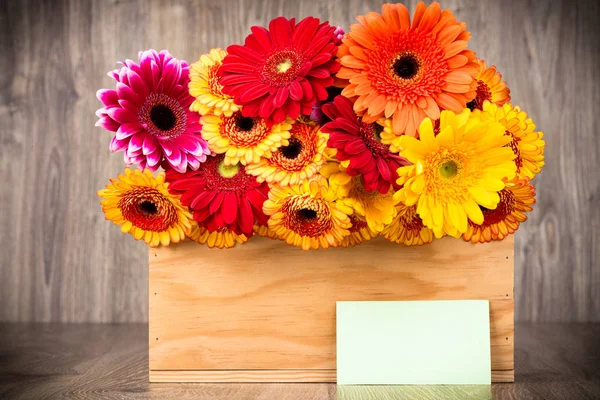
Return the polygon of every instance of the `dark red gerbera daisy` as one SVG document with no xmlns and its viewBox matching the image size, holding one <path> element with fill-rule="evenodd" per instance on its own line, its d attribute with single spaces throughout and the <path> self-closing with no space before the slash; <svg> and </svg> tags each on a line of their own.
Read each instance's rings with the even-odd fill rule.
<svg viewBox="0 0 600 400">
<path fill-rule="evenodd" d="M 167 170 L 166 179 L 169 184 L 168 188 L 171 193 L 181 194 L 180 200 L 193 214 L 194 219 L 212 232 L 220 228 L 226 228 L 238 234 L 252 235 L 255 221 L 266 226 L 268 219 L 261 209 L 268 196 L 269 188 L 266 182 L 260 183 L 252 176 L 246 174 L 245 167 L 239 164 L 229 166 L 224 164 L 224 155 L 218 155 L 214 157 L 208 157 L 206 162 L 202 163 L 198 171 L 188 171 L 182 174 L 172 170 Z"/>
<path fill-rule="evenodd" d="M 284 121 L 287 115 L 295 120 L 300 114 L 310 115 L 314 104 L 327 98 L 326 88 L 334 83 L 333 76 L 341 66 L 335 57 L 337 50 L 335 28 L 326 22 L 321 24 L 318 18 L 308 17 L 296 24 L 294 18 L 289 20 L 283 17 L 278 17 L 270 22 L 269 29 L 257 26 L 251 27 L 252 33 L 245 39 L 245 45 L 232 45 L 228 47 L 226 56 L 219 70 L 220 82 L 223 86 L 222 92 L 233 97 L 235 103 L 243 106 L 242 111 L 245 116 L 259 117 L 277 123 Z"/>
<path fill-rule="evenodd" d="M 357 116 L 353 110 L 353 103 L 344 96 L 337 96 L 332 103 L 323 104 L 322 111 L 332 120 L 323 126 L 321 130 L 329 134 L 328 147 L 337 149 L 337 158 L 341 161 L 349 161 L 347 174 L 354 176 L 362 173 L 364 186 L 367 191 L 378 190 L 382 193 L 386 193 L 389 189 L 390 184 L 396 185 L 397 175 L 397 169 L 402 166 L 407 165 L 408 161 L 396 154 L 391 152 L 389 146 L 382 143 L 380 134 L 383 128 L 378 123 L 364 123 L 361 117 Z"/>
</svg>

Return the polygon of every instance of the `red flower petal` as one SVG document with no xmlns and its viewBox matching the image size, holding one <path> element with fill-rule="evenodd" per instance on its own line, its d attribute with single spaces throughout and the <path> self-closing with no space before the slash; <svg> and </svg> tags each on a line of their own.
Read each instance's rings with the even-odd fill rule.
<svg viewBox="0 0 600 400">
<path fill-rule="evenodd" d="M 223 216 L 224 222 L 228 224 L 232 224 L 236 220 L 238 207 L 238 203 L 236 193 L 230 192 L 225 195 L 223 204 L 221 209 Z"/>
<path fill-rule="evenodd" d="M 300 83 L 297 81 L 295 81 L 290 84 L 289 91 L 290 98 L 297 101 L 302 99 L 303 93 L 302 87 Z"/>
</svg>

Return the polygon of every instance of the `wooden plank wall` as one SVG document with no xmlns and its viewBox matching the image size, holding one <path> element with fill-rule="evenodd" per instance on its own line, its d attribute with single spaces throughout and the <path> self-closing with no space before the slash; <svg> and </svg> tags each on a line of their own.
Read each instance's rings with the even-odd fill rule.
<svg viewBox="0 0 600 400">
<path fill-rule="evenodd" d="M 120 233 L 117 227 L 105 222 L 94 192 L 122 170 L 122 155 L 107 152 L 111 135 L 94 126 L 98 105 L 95 90 L 115 84 L 105 74 L 114 67 L 117 60 L 136 57 L 138 49 L 167 48 L 176 56 L 191 61 L 210 48 L 242 41 L 252 24 L 263 24 L 279 14 L 301 17 L 311 14 L 347 27 L 357 14 L 380 9 L 381 1 L 369 0 L 290 1 L 282 0 L 155 1 L 151 0 L 5 0 L 0 2 L 0 170 L 2 179 L 0 225 L 0 321 L 147 322 L 147 247 Z M 527 224 L 516 234 L 516 320 L 541 321 L 600 321 L 600 152 L 598 108 L 600 101 L 600 83 L 597 74 L 600 63 L 600 3 L 596 1 L 445 0 L 441 6 L 451 8 L 473 33 L 471 46 L 482 57 L 497 65 L 508 81 L 515 103 L 522 105 L 547 134 L 547 167 L 537 180 L 538 203 Z M 412 11 L 416 1 L 405 2 Z"/>
</svg>

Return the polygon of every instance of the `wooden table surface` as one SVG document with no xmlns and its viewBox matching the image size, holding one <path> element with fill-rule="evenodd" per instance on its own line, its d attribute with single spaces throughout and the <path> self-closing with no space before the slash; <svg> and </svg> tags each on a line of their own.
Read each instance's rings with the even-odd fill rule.
<svg viewBox="0 0 600 400">
<path fill-rule="evenodd" d="M 333 399 L 345 400 L 398 399 L 600 399 L 600 324 L 516 324 L 515 383 L 474 386 L 365 386 L 337 387 L 331 384 L 148 384 L 148 343 L 147 324 L 102 325 L 96 324 L 0 324 L 0 399 L 221 399 L 237 400 L 260 399 L 292 400 Z"/>
</svg>

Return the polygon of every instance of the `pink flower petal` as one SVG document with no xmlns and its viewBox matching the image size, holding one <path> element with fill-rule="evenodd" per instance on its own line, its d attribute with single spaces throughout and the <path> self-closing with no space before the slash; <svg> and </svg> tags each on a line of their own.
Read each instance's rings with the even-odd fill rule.
<svg viewBox="0 0 600 400">
<path fill-rule="evenodd" d="M 105 89 L 101 89 L 97 91 L 96 95 L 98 99 L 99 100 L 106 106 L 114 106 L 118 105 L 119 96 L 115 90 Z"/>
<path fill-rule="evenodd" d="M 199 169 L 201 162 L 199 159 L 193 156 L 189 157 L 188 158 L 188 164 L 190 169 L 195 171 Z M 207 157 L 205 156 L 204 156 L 205 158 Z"/>
<path fill-rule="evenodd" d="M 149 166 L 155 166 L 159 164 L 161 160 L 162 156 L 162 154 L 159 148 L 158 148 L 153 152 L 151 153 L 146 156 L 147 161 Z"/>
<path fill-rule="evenodd" d="M 142 149 L 142 147 L 144 136 L 142 133 L 137 133 L 139 134 L 132 135 L 129 141 L 129 145 L 127 150 L 130 155 L 132 155 L 136 153 L 138 153 L 138 151 Z"/>
<path fill-rule="evenodd" d="M 128 70 L 127 75 L 129 81 L 129 85 L 134 92 L 142 99 L 146 98 L 149 93 L 149 90 L 147 85 L 138 74 L 131 70 Z"/>
<path fill-rule="evenodd" d="M 120 101 L 119 99 L 119 104 L 121 107 L 121 108 L 125 109 L 133 114 L 136 114 L 138 110 L 138 106 L 132 102 L 127 100 L 121 99 Z"/>
<path fill-rule="evenodd" d="M 139 100 L 138 97 L 132 89 L 128 86 L 120 82 L 118 82 L 116 86 L 116 91 L 120 99 L 127 100 L 135 104 L 139 104 Z"/>
<path fill-rule="evenodd" d="M 140 123 L 126 123 L 119 126 L 116 132 L 116 138 L 120 140 L 123 140 L 133 135 L 142 130 L 142 127 L 138 124 Z"/>
<path fill-rule="evenodd" d="M 100 126 L 107 130 L 112 132 L 116 132 L 120 126 L 120 124 L 115 121 L 111 118 L 107 116 L 103 116 L 96 122 L 96 126 Z"/>
<path fill-rule="evenodd" d="M 159 143 L 163 150 L 166 156 L 170 156 L 174 151 L 175 147 L 169 142 L 165 141 L 159 141 Z"/>
<path fill-rule="evenodd" d="M 177 138 L 177 144 L 185 151 L 194 155 L 199 156 L 203 154 L 204 150 L 201 143 L 203 140 L 200 135 L 194 136 L 196 135 L 183 134 Z"/>
<path fill-rule="evenodd" d="M 170 164 L 175 167 L 179 167 L 182 163 L 182 156 L 181 152 L 178 147 L 174 146 L 173 147 L 173 152 L 170 154 L 166 154 L 166 151 L 165 153 L 165 157 Z"/>
<path fill-rule="evenodd" d="M 117 139 L 114 135 L 110 143 L 109 148 L 111 152 L 116 152 L 126 149 L 128 144 L 127 141 L 122 141 Z"/>
<path fill-rule="evenodd" d="M 136 122 L 137 119 L 135 115 L 128 111 L 124 109 L 120 108 L 109 108 L 111 109 L 107 109 L 107 114 L 113 119 L 117 122 L 118 122 L 122 124 L 130 122 Z"/>
<path fill-rule="evenodd" d="M 151 135 L 147 134 L 144 139 L 142 147 L 142 150 L 143 154 L 147 155 L 156 151 L 158 147 L 158 143 L 156 139 Z"/>
</svg>

